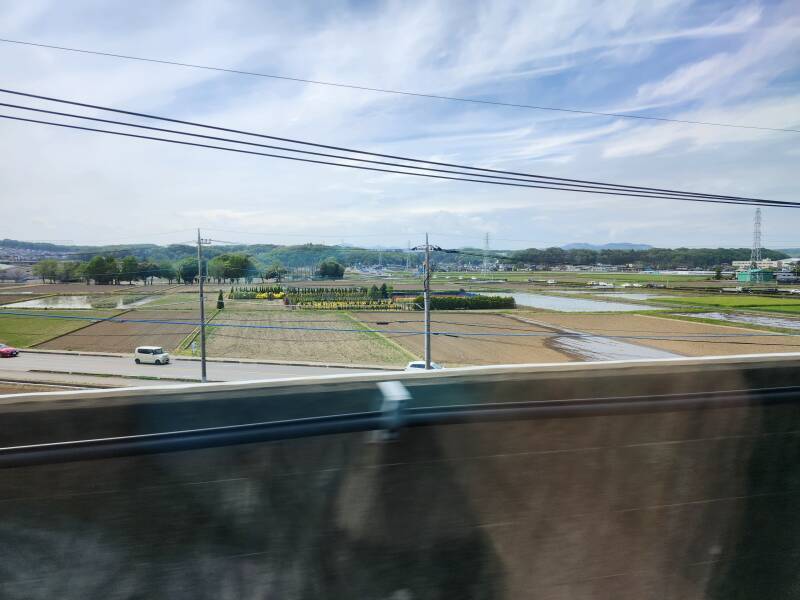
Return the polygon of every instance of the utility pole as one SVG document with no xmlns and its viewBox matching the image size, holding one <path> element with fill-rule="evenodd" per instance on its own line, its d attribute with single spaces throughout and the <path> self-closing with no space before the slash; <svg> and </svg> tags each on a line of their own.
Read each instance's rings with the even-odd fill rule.
<svg viewBox="0 0 800 600">
<path fill-rule="evenodd" d="M 425 246 L 424 281 L 424 329 L 425 333 L 424 342 L 424 350 L 425 370 L 431 370 L 431 342 L 430 319 L 430 248 L 428 236 L 426 232 Z"/>
<path fill-rule="evenodd" d="M 483 271 L 482 275 L 484 280 L 488 279 L 488 274 L 489 270 L 488 265 L 489 241 L 489 234 L 490 233 L 486 232 L 485 236 L 483 256 Z"/>
<path fill-rule="evenodd" d="M 428 235 L 429 234 L 425 233 L 425 246 L 415 246 L 410 250 L 420 251 L 424 251 L 425 255 L 423 264 L 424 268 L 423 282 L 424 296 L 424 346 L 425 370 L 431 369 L 431 338 L 430 315 L 430 283 L 431 275 L 430 254 L 431 250 L 443 250 L 438 246 L 430 245 Z"/>
<path fill-rule="evenodd" d="M 206 353 L 205 318 L 204 299 L 204 278 L 202 264 L 202 244 L 210 244 L 210 240 L 205 240 L 200 237 L 200 230 L 198 227 L 197 248 L 198 274 L 199 286 L 200 310 L 200 329 L 201 351 L 201 383 L 207 383 Z"/>
</svg>

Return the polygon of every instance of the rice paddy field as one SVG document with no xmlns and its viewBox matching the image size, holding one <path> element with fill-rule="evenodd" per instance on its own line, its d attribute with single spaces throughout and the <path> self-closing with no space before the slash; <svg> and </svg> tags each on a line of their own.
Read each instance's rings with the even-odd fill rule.
<svg viewBox="0 0 800 600">
<path fill-rule="evenodd" d="M 675 305 L 710 307 L 732 309 L 743 309 L 769 312 L 792 313 L 800 314 L 800 298 L 796 299 L 783 296 L 779 297 L 744 295 L 734 295 L 726 296 L 708 295 L 706 296 L 686 296 L 678 298 L 661 298 L 658 302 Z"/>
<path fill-rule="evenodd" d="M 20 294 L 2 293 L 2 289 L 0 289 L 0 306 L 34 299 L 42 297 L 41 295 L 35 294 Z"/>
<path fill-rule="evenodd" d="M 503 333 L 552 333 L 550 328 L 522 323 L 502 314 L 469 312 L 443 311 L 432 313 L 432 331 L 440 334 L 432 336 L 431 348 L 435 362 L 448 366 L 503 364 L 547 362 L 566 362 L 574 359 L 550 346 L 551 336 L 498 337 Z M 365 326 L 383 331 L 386 336 L 416 356 L 422 356 L 424 345 L 424 336 L 420 334 L 424 331 L 423 314 L 419 312 L 391 314 L 376 312 L 359 312 L 354 314 Z M 457 332 L 484 335 L 458 336 Z"/>
<path fill-rule="evenodd" d="M 47 311 L 31 310 L 20 316 L 16 314 L 11 315 L 0 312 L 0 342 L 20 348 L 30 347 L 85 327 L 92 324 L 82 319 L 70 318 L 61 319 L 56 317 L 84 317 L 88 314 L 83 311 Z M 94 311 L 90 314 L 99 318 L 106 318 L 119 314 L 119 311 Z"/>
<path fill-rule="evenodd" d="M 701 323 L 641 314 L 575 314 L 553 313 L 528 313 L 528 317 L 537 322 L 566 329 L 606 336 L 618 336 L 628 342 L 668 351 L 683 356 L 704 356 L 765 353 L 800 352 L 800 336 L 779 336 L 749 328 Z"/>
<path fill-rule="evenodd" d="M 635 349 L 645 347 L 684 356 L 720 355 L 800 351 L 800 336 L 772 336 L 755 322 L 729 325 L 692 321 L 694 311 L 717 311 L 724 316 L 782 312 L 781 320 L 800 315 L 800 298 L 689 291 L 618 289 L 613 292 L 589 290 L 585 284 L 590 279 L 612 281 L 644 281 L 660 275 L 517 272 L 493 274 L 508 281 L 479 281 L 476 273 L 437 273 L 433 288 L 515 292 L 519 297 L 540 295 L 553 302 L 532 309 L 519 303 L 517 309 L 486 311 L 433 311 L 433 360 L 451 366 L 574 361 L 619 356 L 595 338 L 593 355 L 579 354 L 557 337 L 566 330 L 610 338 Z M 49 309 L 0 307 L 0 342 L 26 348 L 129 353 L 138 345 L 160 345 L 173 352 L 184 352 L 196 333 L 199 308 L 197 286 L 176 284 L 102 286 L 79 284 L 19 284 L 0 286 L 0 304 L 36 299 L 47 301 Z M 228 293 L 230 284 L 207 285 L 206 314 L 210 321 L 207 349 L 209 357 L 255 359 L 274 361 L 400 366 L 423 355 L 423 313 L 290 309 L 281 301 L 224 299 L 225 309 L 216 311 L 218 289 Z M 334 282 L 313 282 L 314 286 L 368 286 L 385 282 L 399 290 L 420 288 L 417 278 L 409 276 L 399 279 L 352 277 Z M 629 305 L 631 313 L 588 312 L 609 308 L 609 300 Z M 58 300 L 88 298 L 86 308 L 58 307 Z M 91 322 L 67 317 L 108 317 L 116 315 L 125 322 Z M 551 278 L 573 285 L 549 285 L 527 282 L 527 278 Z M 574 299 L 595 300 L 574 312 L 565 312 Z M 712 282 L 693 276 L 674 276 L 670 279 L 684 282 L 691 278 L 704 285 Z M 660 311 L 656 314 L 641 314 L 645 309 Z M 303 286 L 302 282 L 289 282 L 289 286 Z M 527 333 L 506 337 L 502 333 Z"/>
<path fill-rule="evenodd" d="M 38 345 L 37 348 L 79 351 L 114 352 L 125 353 L 132 352 L 137 346 L 144 345 L 161 346 L 169 351 L 174 351 L 188 335 L 196 329 L 197 312 L 165 311 L 143 311 L 128 312 L 118 315 L 123 322 L 105 321 L 98 322 L 68 334 Z M 178 321 L 178 323 L 155 323 L 146 321 Z M 97 311 L 92 311 L 91 316 L 97 315 Z"/>
<path fill-rule="evenodd" d="M 369 364 L 402 366 L 417 357 L 387 337 L 376 333 L 365 333 L 328 331 L 334 329 L 365 330 L 365 326 L 345 312 L 337 311 L 290 310 L 230 310 L 226 308 L 214 317 L 211 325 L 244 325 L 248 327 L 208 327 L 207 349 L 209 356 L 226 356 L 281 361 L 319 362 L 347 364 Z"/>
</svg>

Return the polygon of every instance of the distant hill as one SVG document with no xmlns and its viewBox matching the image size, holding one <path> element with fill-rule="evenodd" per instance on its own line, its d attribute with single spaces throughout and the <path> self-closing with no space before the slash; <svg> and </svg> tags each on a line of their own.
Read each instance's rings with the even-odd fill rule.
<svg viewBox="0 0 800 600">
<path fill-rule="evenodd" d="M 563 249 L 568 250 L 580 249 L 593 250 L 646 250 L 651 249 L 654 247 L 646 244 L 624 243 L 609 243 L 600 245 L 585 243 L 571 243 L 562 246 Z"/>
<path fill-rule="evenodd" d="M 787 254 L 791 257 L 800 257 L 800 248 L 784 248 L 782 249 L 778 249 L 778 250 Z"/>
</svg>

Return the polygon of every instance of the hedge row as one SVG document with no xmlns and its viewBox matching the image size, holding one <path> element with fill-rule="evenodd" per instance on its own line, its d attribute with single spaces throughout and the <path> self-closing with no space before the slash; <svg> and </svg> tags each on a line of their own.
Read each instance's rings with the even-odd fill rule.
<svg viewBox="0 0 800 600">
<path fill-rule="evenodd" d="M 478 309 L 501 309 L 516 308 L 516 304 L 513 297 L 498 296 L 431 296 L 431 310 L 455 310 Z M 423 296 L 419 296 L 414 300 L 421 310 L 424 302 Z"/>
</svg>

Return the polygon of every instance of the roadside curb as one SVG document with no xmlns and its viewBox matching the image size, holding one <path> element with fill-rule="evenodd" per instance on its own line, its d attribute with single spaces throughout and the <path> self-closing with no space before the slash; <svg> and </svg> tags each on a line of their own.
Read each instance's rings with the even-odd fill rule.
<svg viewBox="0 0 800 600">
<path fill-rule="evenodd" d="M 69 383 L 47 380 L 37 380 L 33 381 L 24 379 L 9 378 L 4 376 L 0 376 L 0 382 L 5 382 L 14 384 L 29 385 L 55 386 L 59 387 L 81 389 L 114 389 L 118 387 L 111 384 L 99 384 L 93 383 L 89 384 L 79 383 Z M 54 372 L 50 374 L 56 374 Z"/>
<path fill-rule="evenodd" d="M 378 370 L 395 371 L 402 370 L 401 366 L 395 367 L 380 365 L 360 365 L 333 363 L 325 363 L 306 361 L 271 361 L 255 359 L 214 358 L 210 357 L 205 360 L 210 363 L 262 364 L 267 365 L 304 366 L 326 368 L 341 368 L 363 370 Z M 121 358 L 132 358 L 133 353 L 88 352 L 82 351 L 51 350 L 31 348 L 33 349 L 21 349 L 19 354 L 29 353 L 50 354 L 72 356 L 87 356 Z M 200 357 L 194 357 L 171 355 L 171 361 L 200 361 Z"/>
<path fill-rule="evenodd" d="M 52 354 L 58 355 L 79 356 L 111 357 L 120 358 L 128 357 L 133 355 L 133 353 L 124 354 L 126 353 L 95 352 L 81 351 L 55 350 L 32 348 L 27 348 L 23 349 L 20 349 L 20 354 L 27 353 Z"/>
<path fill-rule="evenodd" d="M 216 358 L 207 358 L 206 362 L 249 364 L 257 364 L 283 366 L 304 366 L 326 368 L 342 368 L 364 370 L 362 369 L 394 371 L 402 370 L 402 367 L 393 367 L 382 365 L 359 365 L 335 363 L 328 363 L 305 361 L 271 361 L 256 359 L 238 359 Z M 200 357 L 173 356 L 171 360 L 180 361 L 201 361 Z"/>
<path fill-rule="evenodd" d="M 179 378 L 171 377 L 149 376 L 121 375 L 115 374 L 102 374 L 78 371 L 64 371 L 41 369 L 30 369 L 29 372 L 34 373 L 72 375 L 104 378 L 102 377 L 140 380 L 171 381 L 185 383 L 199 383 L 200 379 L 190 378 Z M 110 385 L 112 388 L 117 386 Z"/>
</svg>

